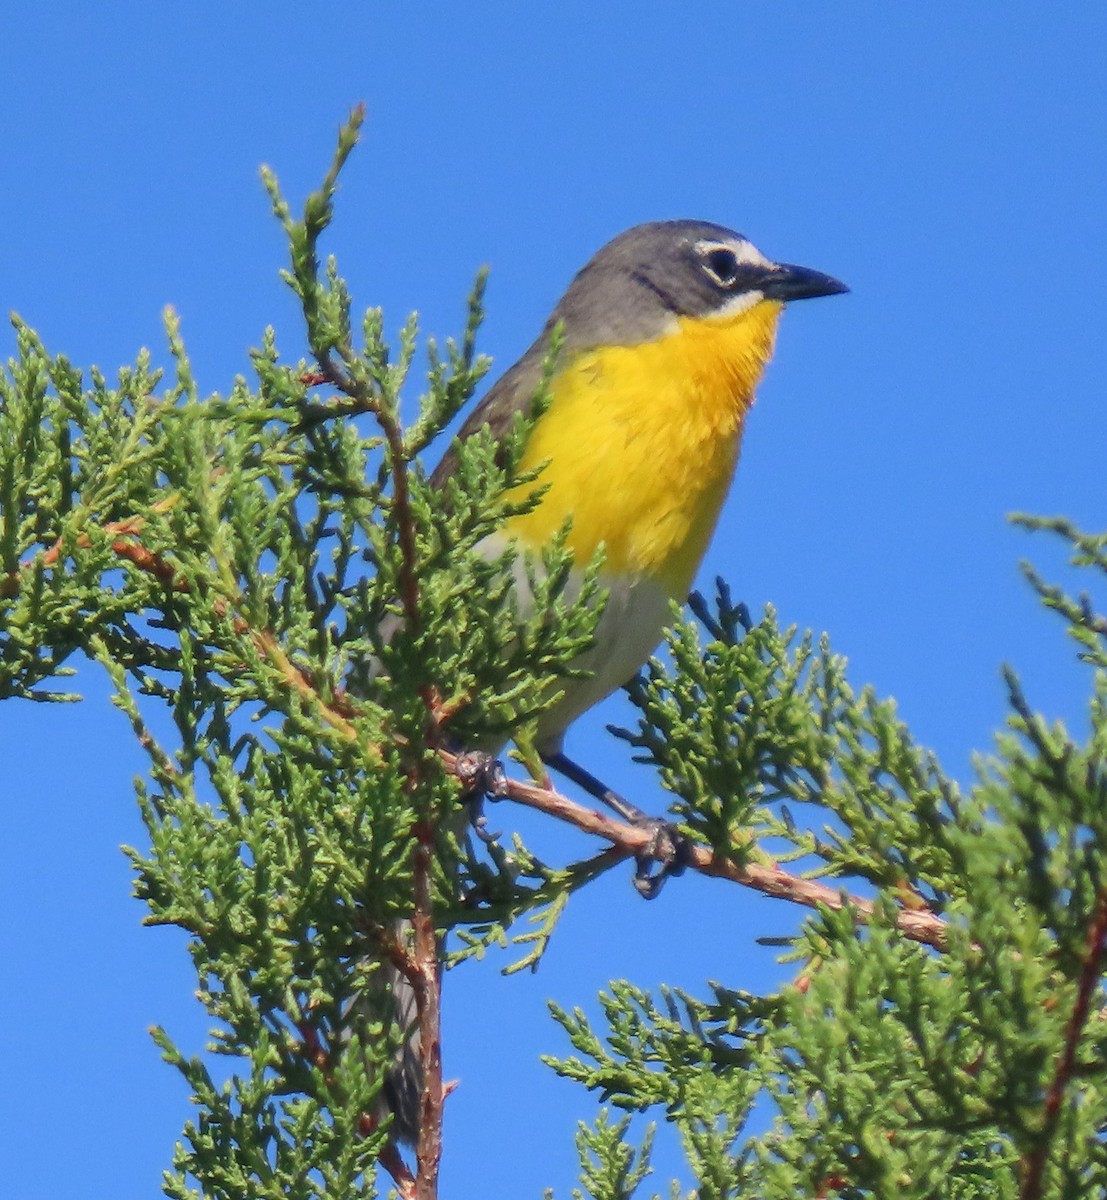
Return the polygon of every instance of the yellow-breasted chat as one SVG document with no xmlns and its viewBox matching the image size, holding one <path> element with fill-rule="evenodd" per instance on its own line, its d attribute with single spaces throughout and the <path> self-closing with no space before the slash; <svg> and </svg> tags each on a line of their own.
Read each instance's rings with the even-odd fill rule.
<svg viewBox="0 0 1107 1200">
<path fill-rule="evenodd" d="M 746 416 L 773 350 L 779 317 L 788 302 L 846 292 L 845 285 L 818 271 L 768 260 L 749 240 L 728 228 L 702 221 L 680 220 L 639 224 L 607 243 L 575 276 L 533 345 L 495 384 L 464 423 L 458 441 L 486 427 L 494 439 L 506 435 L 518 413 L 526 412 L 542 383 L 555 336 L 560 340 L 549 385 L 549 403 L 531 429 L 520 466 L 524 473 L 540 467 L 537 505 L 507 520 L 484 547 L 492 558 L 513 542 L 535 568 L 542 550 L 565 528 L 575 568 L 582 575 L 602 549 L 601 584 L 607 595 L 592 646 L 575 664 L 582 676 L 565 680 L 561 698 L 538 718 L 536 747 L 546 765 L 562 773 L 631 821 L 648 819 L 562 752 L 564 733 L 574 719 L 631 678 L 660 642 L 672 601 L 684 601 L 707 547 L 737 464 Z M 399 1140 L 416 1141 L 421 1074 L 411 989 L 395 971 L 389 977 L 398 1023 L 411 1031 L 388 1078 L 385 1096 Z M 640 858 L 635 883 L 646 897 L 654 895 L 667 875 L 680 870 L 679 840 L 663 822 L 653 822 L 663 847 Z M 456 450 L 451 447 L 431 477 L 434 485 L 443 487 L 457 467 Z M 516 570 L 517 605 L 524 611 L 531 602 L 525 570 Z"/>
<path fill-rule="evenodd" d="M 489 543 L 490 554 L 514 541 L 518 550 L 538 554 L 565 526 L 575 565 L 582 572 L 602 547 L 603 563 L 600 581 L 608 596 L 591 649 L 575 664 L 588 675 L 567 681 L 561 699 L 538 719 L 536 746 L 544 762 L 626 816 L 640 815 L 561 751 L 565 730 L 576 717 L 632 678 L 660 641 L 672 601 L 684 601 L 709 542 L 736 467 L 747 413 L 773 349 L 779 319 L 787 302 L 847 292 L 838 280 L 808 268 L 770 261 L 743 235 L 707 221 L 677 220 L 636 225 L 607 243 L 575 276 L 536 341 L 490 390 L 461 428 L 459 441 L 487 426 L 494 437 L 505 432 L 539 389 L 555 332 L 560 339 L 547 407 L 531 431 L 520 467 L 525 471 L 540 466 L 541 501 L 529 512 L 509 519 Z M 431 477 L 441 487 L 456 467 L 451 449 Z M 523 573 L 516 582 L 520 605 L 528 603 Z"/>
</svg>

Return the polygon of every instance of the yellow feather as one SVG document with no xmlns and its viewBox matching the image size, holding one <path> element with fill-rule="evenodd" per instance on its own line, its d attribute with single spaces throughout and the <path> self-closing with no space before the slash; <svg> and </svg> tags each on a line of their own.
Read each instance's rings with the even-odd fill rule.
<svg viewBox="0 0 1107 1200">
<path fill-rule="evenodd" d="M 547 544 L 571 515 L 570 544 L 577 564 L 586 564 L 601 543 L 605 548 L 605 571 L 623 576 L 646 577 L 662 585 L 673 598 L 683 599 L 707 547 L 736 465 L 745 416 L 772 351 L 782 303 L 764 301 L 737 315 L 713 319 L 678 318 L 677 329 L 653 342 L 634 346 L 601 348 L 574 356 L 554 377 L 551 406 L 533 430 L 524 455 L 524 469 L 548 462 L 538 481 L 549 488 L 536 510 L 509 522 L 504 532 L 532 549 Z"/>
</svg>

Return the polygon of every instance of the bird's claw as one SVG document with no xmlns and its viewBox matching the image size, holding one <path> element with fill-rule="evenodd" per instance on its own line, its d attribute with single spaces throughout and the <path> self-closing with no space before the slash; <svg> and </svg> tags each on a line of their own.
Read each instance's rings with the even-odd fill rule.
<svg viewBox="0 0 1107 1200">
<path fill-rule="evenodd" d="M 690 859 L 690 846 L 688 841 L 673 824 L 656 818 L 645 818 L 638 824 L 651 831 L 651 839 L 645 848 L 635 856 L 636 869 L 633 881 L 635 888 L 644 899 L 651 900 L 656 898 L 668 877 L 683 875 Z"/>
<path fill-rule="evenodd" d="M 501 836 L 501 831 L 492 831 L 487 828 L 487 818 L 483 810 L 485 795 L 476 792 L 465 800 L 469 810 L 469 824 L 476 836 L 486 845 L 491 845 L 497 843 Z"/>
<path fill-rule="evenodd" d="M 482 751 L 470 751 L 458 755 L 454 770 L 463 790 L 463 803 L 467 806 L 470 826 L 479 839 L 487 845 L 499 840 L 500 832 L 488 830 L 484 807 L 485 799 L 498 800 L 505 792 L 506 776 L 502 763 L 492 755 Z"/>
<path fill-rule="evenodd" d="M 506 775 L 502 762 L 489 753 L 482 751 L 467 751 L 457 755 L 454 770 L 465 792 L 478 792 L 484 796 L 495 800 L 500 798 L 505 794 L 506 784 Z"/>
</svg>

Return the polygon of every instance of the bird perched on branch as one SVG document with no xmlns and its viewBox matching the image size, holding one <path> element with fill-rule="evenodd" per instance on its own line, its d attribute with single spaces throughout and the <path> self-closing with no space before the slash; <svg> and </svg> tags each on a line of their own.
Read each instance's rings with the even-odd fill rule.
<svg viewBox="0 0 1107 1200">
<path fill-rule="evenodd" d="M 490 554 L 514 542 L 520 551 L 540 552 L 568 524 L 568 546 L 581 573 L 602 545 L 601 585 L 609 593 L 591 648 L 576 663 L 588 676 L 565 681 L 563 697 L 538 720 L 536 745 L 543 761 L 631 820 L 642 820 L 638 812 L 562 752 L 564 732 L 575 718 L 633 677 L 660 641 L 672 601 L 684 601 L 711 537 L 736 466 L 747 412 L 773 350 L 778 321 L 787 302 L 847 292 L 847 287 L 824 273 L 767 259 L 747 238 L 725 227 L 701 221 L 682 220 L 639 224 L 610 241 L 577 273 L 535 342 L 489 391 L 460 430 L 459 441 L 487 426 L 494 438 L 505 434 L 539 389 L 556 329 L 562 339 L 550 383 L 550 403 L 530 432 L 520 469 L 527 471 L 544 463 L 541 500 L 531 511 L 510 518 L 490 541 Z M 418 1134 L 420 1083 L 417 1035 L 412 1034 L 398 1059 L 388 1087 L 396 1137 L 414 1143 Z M 397 975 L 392 988 L 401 1022 L 415 1019 L 411 998 Z M 653 875 L 648 861 L 640 862 L 637 884 L 646 896 L 654 894 L 667 868 Z M 456 453 L 450 449 L 431 478 L 442 487 L 456 468 Z"/>
</svg>

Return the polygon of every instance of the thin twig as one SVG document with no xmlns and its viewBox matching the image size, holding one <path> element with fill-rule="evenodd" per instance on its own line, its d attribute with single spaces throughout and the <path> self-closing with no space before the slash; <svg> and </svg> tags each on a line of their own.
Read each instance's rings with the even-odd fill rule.
<svg viewBox="0 0 1107 1200">
<path fill-rule="evenodd" d="M 813 908 L 822 905 L 837 911 L 848 905 L 862 920 L 870 921 L 876 908 L 872 902 L 818 882 L 793 875 L 779 867 L 756 864 L 740 866 L 698 845 L 690 848 L 688 865 L 706 875 L 723 878 L 771 896 Z M 619 821 L 579 804 L 552 790 L 509 778 L 504 785 L 504 796 L 568 823 L 588 833 L 608 840 L 617 854 L 629 858 L 644 851 L 652 836 L 650 831 Z M 352 720 L 357 709 L 343 693 L 327 704 L 306 675 L 293 664 L 272 632 L 254 630 L 240 615 L 234 618 L 234 631 L 249 635 L 267 660 L 278 668 L 291 687 L 339 734 L 354 742 L 358 734 Z M 126 535 L 115 540 L 113 547 L 120 556 L 161 579 L 170 579 L 174 591 L 187 592 L 190 585 L 166 563 L 134 541 L 143 524 L 139 517 L 105 526 L 107 532 Z M 946 942 L 946 927 L 942 919 L 928 908 L 901 908 L 896 921 L 897 927 L 907 938 L 942 950 Z M 449 770 L 455 771 L 459 757 L 443 749 L 438 753 Z M 51 566 L 57 561 L 60 543 L 43 553 L 42 561 Z M 214 607 L 218 614 L 226 615 L 226 601 L 217 600 Z M 77 541 L 84 547 L 90 543 L 86 534 Z M 25 572 L 34 564 L 24 564 Z"/>
<path fill-rule="evenodd" d="M 402 1200 L 417 1200 L 417 1182 L 394 1143 L 388 1142 L 382 1150 L 378 1160 L 380 1164 L 391 1176 L 396 1184 L 398 1193 Z"/>
<path fill-rule="evenodd" d="M 343 698 L 333 704 L 327 704 L 312 683 L 288 656 L 280 642 L 270 630 L 257 630 L 238 613 L 231 616 L 234 633 L 249 637 L 263 657 L 279 671 L 284 681 L 324 722 L 350 741 L 357 741 L 357 732 L 350 719 L 357 711 Z M 190 582 L 172 563 L 144 546 L 138 539 L 146 522 L 144 517 L 136 516 L 105 524 L 101 531 L 113 537 L 112 550 L 117 556 L 157 579 L 170 591 L 183 595 L 193 591 Z M 24 580 L 35 567 L 49 568 L 58 565 L 64 540 L 59 538 L 49 547 L 0 580 L 0 599 L 18 594 Z M 212 611 L 217 618 L 225 618 L 233 613 L 232 603 L 222 597 L 212 601 Z M 73 541 L 76 548 L 87 549 L 93 545 L 91 535 L 85 531 Z M 376 748 L 370 748 L 375 759 Z M 154 508 L 162 511 L 163 504 Z"/>
<path fill-rule="evenodd" d="M 422 1085 L 414 1187 L 415 1200 L 435 1200 L 441 1159 L 444 1093 L 441 1066 L 441 980 L 432 891 L 432 858 L 436 832 L 433 813 L 429 809 L 419 815 L 413 852 L 412 971 L 408 977 L 413 987 L 419 1031 L 419 1053 Z M 399 551 L 398 592 L 408 630 L 416 633 L 420 627 L 417 536 L 407 477 L 408 459 L 401 426 L 378 393 L 360 378 L 354 348 L 345 340 L 332 348 L 342 362 L 336 362 L 330 346 L 313 347 L 321 377 L 352 402 L 344 407 L 349 415 L 362 411 L 373 415 L 386 440 L 392 488 L 392 515 L 395 521 Z M 429 683 L 419 689 L 427 711 L 426 745 L 436 749 L 442 742 L 438 693 Z M 408 768 L 408 787 L 415 789 L 420 768 L 414 760 Z M 318 287 L 314 252 L 311 257 L 313 272 L 312 287 Z"/>
<path fill-rule="evenodd" d="M 1107 887 L 1098 893 L 1087 931 L 1086 948 L 1075 1003 L 1066 1025 L 1063 1049 L 1046 1096 L 1043 1108 L 1043 1127 L 1033 1149 L 1023 1158 L 1020 1200 L 1037 1200 L 1041 1195 L 1045 1168 L 1060 1118 L 1066 1088 L 1074 1070 L 1078 1043 L 1089 1016 L 1092 997 L 1100 978 L 1107 934 Z"/>
<path fill-rule="evenodd" d="M 811 908 L 823 906 L 836 911 L 848 907 L 866 923 L 874 917 L 876 905 L 872 902 L 822 883 L 793 875 L 777 866 L 768 867 L 758 864 L 739 865 L 702 846 L 690 846 L 687 865 L 705 875 L 726 879 L 774 898 L 784 899 Z M 651 830 L 627 823 L 580 804 L 557 792 L 531 783 L 508 779 L 501 785 L 504 797 L 546 813 L 587 833 L 606 839 L 625 857 L 634 857 L 647 850 L 653 837 Z M 940 949 L 945 948 L 947 931 L 945 922 L 929 908 L 901 908 L 896 918 L 896 926 L 903 935 L 911 940 Z M 441 756 L 449 769 L 454 769 L 458 757 L 442 751 Z"/>
<path fill-rule="evenodd" d="M 420 1038 L 421 1084 L 419 1132 L 416 1150 L 416 1198 L 430 1200 L 435 1197 L 442 1153 L 442 1133 L 445 1092 L 443 1087 L 441 1056 L 441 972 L 439 960 L 439 947 L 434 917 L 432 890 L 433 829 L 422 824 L 417 833 L 414 860 L 414 909 L 412 919 L 414 935 L 414 957 L 419 979 L 415 992 Z"/>
</svg>

